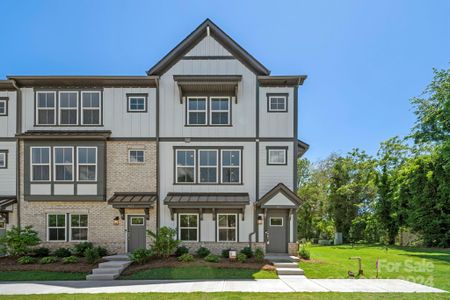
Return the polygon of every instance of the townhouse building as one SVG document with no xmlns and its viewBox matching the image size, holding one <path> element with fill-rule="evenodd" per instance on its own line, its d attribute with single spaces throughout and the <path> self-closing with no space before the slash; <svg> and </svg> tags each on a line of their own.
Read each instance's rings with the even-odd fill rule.
<svg viewBox="0 0 450 300">
<path fill-rule="evenodd" d="M 246 246 L 261 247 L 267 252 L 283 253 L 296 251 L 296 212 L 301 202 L 296 193 L 296 160 L 308 149 L 308 145 L 298 139 L 298 90 L 307 76 L 271 76 L 269 70 L 241 47 L 208 18 L 179 44 L 142 76 L 11 76 L 0 82 L 0 210 L 3 228 L 32 225 L 39 234 L 45 246 L 52 247 L 68 246 L 81 241 L 89 241 L 107 247 L 110 251 L 120 253 L 151 245 L 145 230 L 157 231 L 162 225 L 176 229 L 178 239 L 193 250 L 203 245 L 216 253 L 229 248 L 239 250 Z"/>
</svg>

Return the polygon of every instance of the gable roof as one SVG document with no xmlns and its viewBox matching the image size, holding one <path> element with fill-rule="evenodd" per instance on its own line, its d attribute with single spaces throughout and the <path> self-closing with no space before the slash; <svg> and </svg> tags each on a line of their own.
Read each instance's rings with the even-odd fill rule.
<svg viewBox="0 0 450 300">
<path fill-rule="evenodd" d="M 259 75 L 269 75 L 270 71 L 237 43 L 214 23 L 210 19 L 206 19 L 203 23 L 198 26 L 195 30 L 182 41 L 157 63 L 151 68 L 147 72 L 148 75 L 160 75 L 172 66 L 203 39 L 208 33 L 208 27 L 209 29 L 209 34 L 233 55 L 256 74 Z"/>
<path fill-rule="evenodd" d="M 292 191 L 285 185 L 283 183 L 279 183 L 257 201 L 257 206 L 260 207 L 264 207 L 265 204 L 270 201 L 273 197 L 279 193 L 281 193 L 294 203 L 297 208 L 302 202 L 302 200 Z"/>
</svg>

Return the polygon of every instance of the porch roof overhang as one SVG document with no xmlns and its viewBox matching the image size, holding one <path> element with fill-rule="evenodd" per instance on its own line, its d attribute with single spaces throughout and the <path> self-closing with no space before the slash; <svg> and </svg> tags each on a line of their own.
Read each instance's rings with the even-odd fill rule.
<svg viewBox="0 0 450 300">
<path fill-rule="evenodd" d="M 189 96 L 227 96 L 234 97 L 236 103 L 237 99 L 238 86 L 242 79 L 242 75 L 174 75 L 173 77 L 178 87 L 180 98 L 180 103 L 183 103 L 183 98 Z"/>
<path fill-rule="evenodd" d="M 65 131 L 49 130 L 29 130 L 21 134 L 16 135 L 17 138 L 22 139 L 50 139 L 48 138 L 55 139 L 72 139 L 95 140 L 104 140 L 108 138 L 111 134 L 111 130 L 69 130 Z"/>
<path fill-rule="evenodd" d="M 286 186 L 282 183 L 279 183 L 256 202 L 257 207 L 264 209 L 270 208 L 285 209 L 297 209 L 302 202 L 302 200 L 292 191 Z M 282 203 L 270 204 L 270 200 L 280 193 L 285 196 L 290 202 L 286 204 Z"/>
<path fill-rule="evenodd" d="M 0 194 L 0 217 L 5 220 L 6 223 L 9 223 L 9 212 L 10 214 L 13 210 L 12 205 L 16 203 L 17 203 L 17 197 L 15 196 L 1 196 Z"/>
<path fill-rule="evenodd" d="M 156 193 L 150 192 L 116 192 L 112 197 L 108 199 L 108 203 L 114 208 L 149 208 L 154 206 L 158 198 Z"/>
<path fill-rule="evenodd" d="M 306 143 L 300 140 L 298 140 L 297 143 L 297 149 L 298 149 L 297 153 L 297 157 L 299 158 L 303 156 L 308 150 L 310 146 Z"/>
</svg>

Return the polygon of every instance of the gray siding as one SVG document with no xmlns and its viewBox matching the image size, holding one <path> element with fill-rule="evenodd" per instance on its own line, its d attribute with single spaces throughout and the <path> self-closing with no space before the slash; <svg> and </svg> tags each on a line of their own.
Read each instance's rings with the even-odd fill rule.
<svg viewBox="0 0 450 300">
<path fill-rule="evenodd" d="M 207 36 L 202 40 L 192 49 L 185 55 L 188 56 L 231 56 L 232 54 L 227 50 L 218 42 L 212 37 L 211 36 Z"/>
<path fill-rule="evenodd" d="M 0 116 L 0 138 L 10 137 L 14 137 L 16 133 L 16 92 L 14 91 L 0 91 L 0 98 L 7 97 L 8 99 L 7 104 L 8 116 Z"/>
<path fill-rule="evenodd" d="M 16 142 L 14 141 L 10 142 L 0 141 L 0 150 L 8 150 L 7 159 L 7 169 L 0 169 L 0 195 L 16 195 L 16 158 L 17 160 L 16 153 Z"/>
<path fill-rule="evenodd" d="M 294 134 L 294 88 L 274 87 L 261 87 L 259 91 L 259 104 L 260 122 L 260 137 L 285 137 L 292 138 Z M 288 112 L 268 112 L 267 105 L 267 93 L 288 93 Z"/>
</svg>

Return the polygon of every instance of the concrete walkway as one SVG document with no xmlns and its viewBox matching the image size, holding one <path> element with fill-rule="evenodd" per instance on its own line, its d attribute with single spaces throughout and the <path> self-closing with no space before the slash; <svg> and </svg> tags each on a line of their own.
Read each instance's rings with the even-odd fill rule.
<svg viewBox="0 0 450 300">
<path fill-rule="evenodd" d="M 175 281 L 165 280 L 126 280 L 104 281 L 52 281 L 18 282 L 0 282 L 0 295 L 50 294 L 67 293 L 109 293 L 178 292 L 375 292 L 425 293 L 446 292 L 442 290 L 398 279 L 308 279 L 303 276 L 294 276 L 281 276 L 277 279 L 243 280 L 199 280 L 185 281 L 179 280 Z"/>
</svg>

